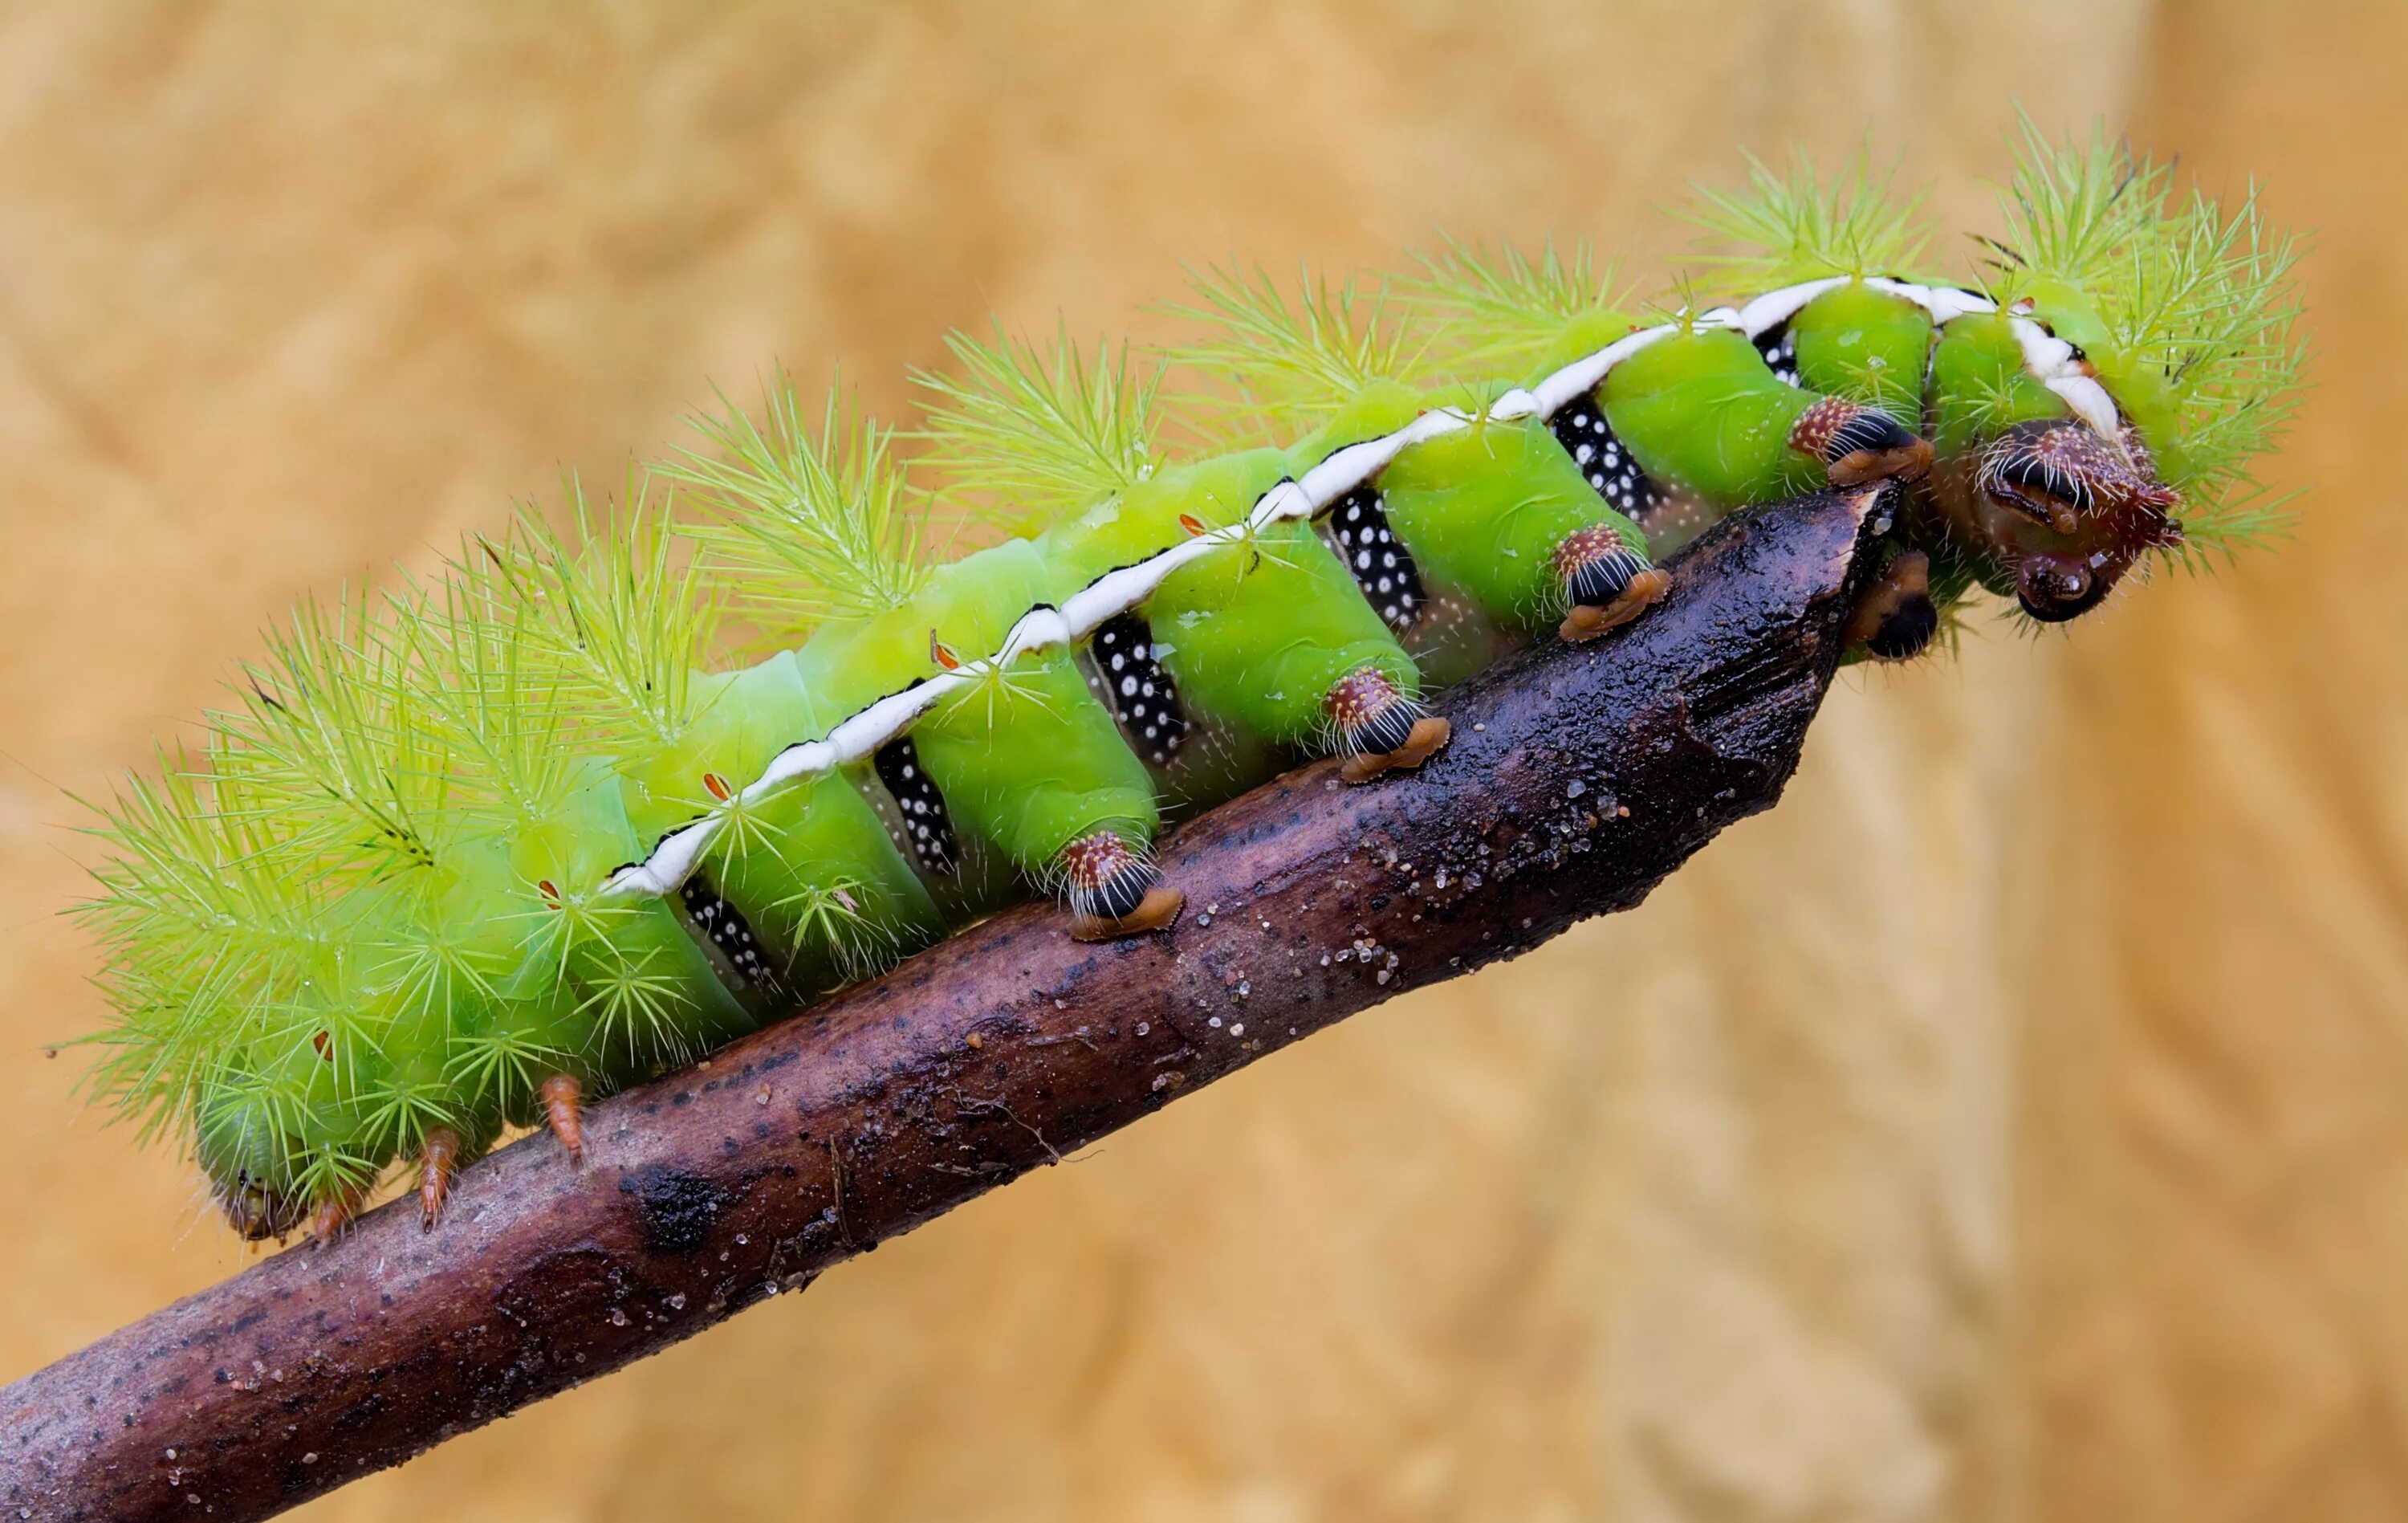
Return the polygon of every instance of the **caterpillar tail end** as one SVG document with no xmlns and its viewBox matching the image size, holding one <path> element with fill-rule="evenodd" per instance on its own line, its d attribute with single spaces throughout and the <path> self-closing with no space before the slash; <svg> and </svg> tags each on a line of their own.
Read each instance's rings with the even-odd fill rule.
<svg viewBox="0 0 2408 1523">
<path fill-rule="evenodd" d="M 575 1075 L 563 1072 L 551 1075 L 540 1085 L 538 1095 L 550 1128 L 572 1160 L 582 1162 L 581 1111 L 581 1084 Z"/>
<path fill-rule="evenodd" d="M 1670 594 L 1670 573 L 1650 565 L 1611 528 L 1599 525 L 1569 534 L 1555 553 L 1556 570 L 1563 579 L 1570 606 L 1558 629 L 1559 638 L 1572 644 L 1594 639 L 1636 618 Z"/>
<path fill-rule="evenodd" d="M 1183 907 L 1184 894 L 1161 883 L 1152 863 L 1117 832 L 1101 831 L 1074 840 L 1062 849 L 1058 864 L 1073 917 L 1069 934 L 1080 941 L 1103 941 L 1153 932 L 1169 927 Z"/>
</svg>

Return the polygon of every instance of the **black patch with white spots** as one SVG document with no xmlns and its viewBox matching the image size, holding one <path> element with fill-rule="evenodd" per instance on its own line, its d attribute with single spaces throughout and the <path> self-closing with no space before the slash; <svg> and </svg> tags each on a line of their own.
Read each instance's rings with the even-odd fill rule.
<svg viewBox="0 0 2408 1523">
<path fill-rule="evenodd" d="M 958 868 L 958 846 L 942 794 L 925 770 L 908 734 L 889 741 L 873 754 L 874 770 L 896 801 L 916 861 L 925 871 L 948 875 Z"/>
<path fill-rule="evenodd" d="M 1790 323 L 1784 321 L 1756 336 L 1754 342 L 1767 366 L 1777 379 L 1793 387 L 1802 387 L 1799 372 L 1795 337 Z"/>
<path fill-rule="evenodd" d="M 1376 486 L 1361 485 L 1329 505 L 1329 533 L 1338 542 L 1338 554 L 1372 607 L 1379 610 L 1381 621 L 1400 635 L 1412 627 L 1429 602 L 1429 595 L 1422 590 L 1422 571 L 1388 523 L 1388 501 Z"/>
<path fill-rule="evenodd" d="M 1594 393 L 1585 393 L 1561 408 L 1548 421 L 1558 442 L 1572 457 L 1590 484 L 1610 506 L 1634 520 L 1662 503 L 1668 494 L 1641 467 L 1610 429 L 1603 409 Z"/>
<path fill-rule="evenodd" d="M 748 991 L 774 989 L 778 979 L 753 930 L 731 902 L 721 896 L 705 872 L 697 869 L 681 884 L 680 895 L 690 925 L 731 965 Z"/>
<path fill-rule="evenodd" d="M 1167 766 L 1187 736 L 1190 725 L 1171 677 L 1154 656 L 1149 624 L 1133 612 L 1121 612 L 1096 628 L 1090 642 L 1091 684 L 1109 706 L 1133 748 L 1154 766 Z"/>
<path fill-rule="evenodd" d="M 1756 336 L 1756 352 L 1765 357 L 1765 368 L 1772 372 L 1772 379 L 1803 390 L 1807 386 L 1799 378 L 1799 335 L 1789 330 L 1789 323 L 1777 323 Z"/>
</svg>

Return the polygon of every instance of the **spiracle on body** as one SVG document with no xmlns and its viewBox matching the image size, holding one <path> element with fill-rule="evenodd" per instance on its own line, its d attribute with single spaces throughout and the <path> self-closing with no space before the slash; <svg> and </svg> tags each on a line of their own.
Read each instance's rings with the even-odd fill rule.
<svg viewBox="0 0 2408 1523">
<path fill-rule="evenodd" d="M 1110 940 L 1174 927 L 1182 899 L 1151 862 L 1160 830 L 1303 759 L 1335 755 L 1349 784 L 1406 776 L 1446 746 L 1445 688 L 1521 642 L 1598 639 L 1667 595 L 1660 559 L 1729 512 L 1832 484 L 1899 483 L 1883 563 L 1847 633 L 1873 659 L 1917 655 L 1979 587 L 2046 623 L 2085 614 L 2143 567 L 2242 544 L 2268 522 L 2245 469 L 2282 424 L 2297 385 L 2289 243 L 2100 137 L 2064 149 L 2029 135 L 1976 286 L 1923 276 L 1925 231 L 1867 176 L 1758 175 L 1747 194 L 1705 196 L 1697 214 L 1721 251 L 1704 273 L 1653 308 L 1627 301 L 1578 256 L 1447 246 L 1408 278 L 1336 286 L 1208 271 L 1183 311 L 1203 336 L 1149 366 L 1128 352 L 956 336 L 919 428 L 899 436 L 832 399 L 810 415 L 781 378 L 759 417 L 724 406 L 605 510 L 572 494 L 568 533 L 532 514 L 465 546 L 440 577 L 295 614 L 200 746 L 122 785 L 100 826 L 113 847 L 89 905 L 116 1021 L 99 1035 L 98 1093 L 191 1145 L 232 1226 L 251 1239 L 337 1230 L 400 1165 L 432 1226 L 456 1172 L 514 1127 L 543 1127 L 581 1153 L 583 1106 L 867 976 L 1036 888 L 1060 898 L 1073 936 Z M 984 548 L 936 555 L 924 484 L 979 525 Z M 1173 453 L 1155 388 L 1166 373 L 1198 390 Z M 709 665 L 728 633 L 774 654 L 737 670 Z"/>
</svg>

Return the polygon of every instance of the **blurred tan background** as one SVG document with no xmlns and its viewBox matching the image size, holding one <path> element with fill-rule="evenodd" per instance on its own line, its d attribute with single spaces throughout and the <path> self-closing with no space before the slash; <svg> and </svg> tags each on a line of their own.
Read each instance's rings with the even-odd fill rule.
<svg viewBox="0 0 2408 1523">
<path fill-rule="evenodd" d="M 678 1350 L 320 1502 L 311 1518 L 2360 1519 L 2408 1515 L 2408 551 L 2398 529 L 2408 345 L 2408 21 L 2397 5 L 2192 3 L 1184 4 L 677 6 L 18 5 L 0 25 L 0 1380 L 240 1266 L 183 1168 L 81 1114 L 42 1042 L 94 1025 L 89 951 L 53 912 L 80 889 L 72 806 L 189 718 L 294 596 L 433 552 L 571 467 L 599 479 L 673 436 L 681 410 L 781 359 L 812 378 L 838 361 L 888 408 L 951 323 L 1141 330 L 1186 259 L 1393 263 L 1440 225 L 1470 237 L 1587 237 L 1649 272 L 1686 240 L 1656 209 L 1756 151 L 1895 149 L 1956 226 L 1980 222 L 2014 98 L 2052 128 L 2107 120 L 2229 191 L 2259 175 L 2275 214 L 2310 228 L 2318 386 L 2274 478 L 2311 492 L 2296 542 L 2217 577 L 2154 585 L 2061 639 L 1985 634 L 1957 660 L 1846 679 L 1784 808 L 1729 835 L 1637 913 L 1588 927 L 1513 966 L 1395 1003 Z"/>
</svg>

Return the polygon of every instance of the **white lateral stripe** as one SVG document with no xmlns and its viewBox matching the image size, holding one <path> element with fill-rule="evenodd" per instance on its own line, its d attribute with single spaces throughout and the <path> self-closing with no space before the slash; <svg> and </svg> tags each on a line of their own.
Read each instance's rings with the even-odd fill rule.
<svg viewBox="0 0 2408 1523">
<path fill-rule="evenodd" d="M 715 825 L 715 818 L 685 826 L 664 839 L 643 863 L 621 869 L 605 884 L 602 893 L 607 897 L 662 897 L 677 890 L 693 871 Z"/>
<path fill-rule="evenodd" d="M 2121 427 L 2119 410 L 2105 388 L 2085 372 L 2071 344 L 2054 336 L 2028 318 L 2013 317 L 2009 323 L 2025 358 L 2027 371 L 2067 403 L 2070 409 L 2103 438 L 2117 438 Z"/>
<path fill-rule="evenodd" d="M 1879 277 L 1865 280 L 1866 287 L 1900 296 L 1920 308 L 1939 325 L 1963 316 L 1996 312 L 1996 304 L 1985 296 L 1945 286 L 1928 286 Z"/>
<path fill-rule="evenodd" d="M 1034 609 L 1015 624 L 1008 635 L 1004 649 L 994 660 L 999 665 L 1008 666 L 1021 655 L 1071 642 L 1068 623 L 1057 609 Z"/>
<path fill-rule="evenodd" d="M 779 752 L 760 778 L 740 794 L 746 802 L 753 802 L 778 785 L 803 777 L 833 769 L 833 751 L 823 740 L 792 744 Z"/>
<path fill-rule="evenodd" d="M 1751 341 L 1793 317 L 1811 300 L 1828 291 L 1845 285 L 1849 278 L 1835 276 L 1797 284 L 1763 295 L 1743 305 L 1739 310 L 1739 326 Z"/>
<path fill-rule="evenodd" d="M 2009 326 L 2024 357 L 2028 372 L 2036 379 L 2047 381 L 2066 373 L 2072 363 L 2073 346 L 2051 335 L 2038 323 L 2028 318 L 2010 317 Z"/>
<path fill-rule="evenodd" d="M 2066 402 L 2071 409 L 2103 437 L 2113 439 L 2120 436 L 2121 421 L 2117 407 L 2103 386 L 2092 377 L 2075 372 L 2046 380 L 2044 383 Z"/>
<path fill-rule="evenodd" d="M 1541 381 L 1533 391 L 1540 403 L 1540 415 L 1549 417 L 1579 396 L 1595 390 L 1612 367 L 1636 352 L 1675 333 L 1675 324 L 1665 323 L 1629 334 L 1596 353 L 1563 367 Z"/>
<path fill-rule="evenodd" d="M 1516 421 L 1522 418 L 1540 415 L 1541 408 L 1539 398 L 1531 392 L 1519 388 L 1515 388 L 1501 395 L 1490 407 L 1488 416 L 1495 421 Z"/>
<path fill-rule="evenodd" d="M 824 739 L 787 745 L 733 803 L 752 804 L 778 789 L 867 759 L 946 697 L 1037 652 L 1077 644 L 1110 619 L 1143 605 L 1176 570 L 1209 553 L 1282 522 L 1308 521 L 1376 476 L 1407 448 L 1470 426 L 1470 416 L 1450 406 L 1425 411 L 1390 434 L 1337 450 L 1296 479 L 1268 488 L 1240 522 L 1191 538 L 1140 563 L 1106 573 L 1054 609 L 1033 609 L 1015 622 L 995 655 L 927 678 L 874 703 L 833 727 Z M 1681 330 L 1676 323 L 1640 329 L 1549 375 L 1533 389 L 1510 389 L 1489 406 L 1487 417 L 1499 422 L 1548 417 L 1598 385 L 1620 362 Z M 601 888 L 608 897 L 664 896 L 681 887 L 725 821 L 730 804 L 664 837 L 643 862 L 618 869 Z M 2112 436 L 2115 425 L 2114 405 L 2095 381 L 2070 368 L 2071 351 L 2027 320 L 2015 319 L 2015 332 L 2029 368 L 2092 425 Z M 1739 330 L 1752 341 L 1849 278 L 1833 277 L 1795 284 L 1755 298 L 1740 308 L 1719 307 L 1696 316 L 1692 327 Z M 1951 289 L 1870 277 L 1864 284 L 1912 301 L 1940 324 L 1964 315 L 1996 310 L 1989 299 Z"/>
</svg>

